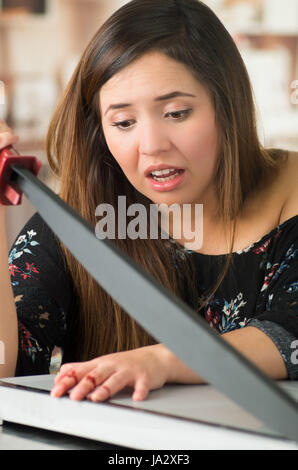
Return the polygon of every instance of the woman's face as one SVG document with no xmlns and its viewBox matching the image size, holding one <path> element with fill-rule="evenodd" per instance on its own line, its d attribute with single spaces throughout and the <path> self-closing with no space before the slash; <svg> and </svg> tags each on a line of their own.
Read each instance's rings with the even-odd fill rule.
<svg viewBox="0 0 298 470">
<path fill-rule="evenodd" d="M 184 65 L 158 52 L 150 52 L 139 59 L 112 77 L 100 90 L 99 101 L 103 130 L 108 148 L 133 186 L 156 204 L 167 204 L 200 203 L 207 204 L 204 209 L 215 205 L 214 172 L 218 154 L 218 133 L 215 121 L 215 113 L 209 93 L 194 77 Z M 151 171 L 161 166 L 166 169 L 174 169 L 175 171 L 167 174 L 177 173 L 177 169 L 182 170 L 177 177 L 163 182 L 160 178 L 166 179 L 168 174 L 156 175 L 157 181 L 151 176 Z"/>
</svg>

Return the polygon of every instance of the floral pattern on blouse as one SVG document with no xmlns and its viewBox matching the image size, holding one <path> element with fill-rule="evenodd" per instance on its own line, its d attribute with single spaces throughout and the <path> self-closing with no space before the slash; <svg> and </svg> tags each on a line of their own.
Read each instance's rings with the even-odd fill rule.
<svg viewBox="0 0 298 470">
<path fill-rule="evenodd" d="M 292 243 L 286 252 L 283 259 L 279 262 L 273 263 L 269 260 L 269 252 L 272 245 L 275 242 L 282 236 L 284 229 L 280 224 L 271 233 L 273 234 L 270 238 L 265 237 L 261 238 L 246 248 L 233 253 L 236 258 L 240 255 L 248 256 L 257 255 L 259 272 L 264 273 L 263 281 L 258 292 L 259 298 L 256 306 L 265 305 L 265 310 L 270 311 L 274 298 L 274 293 L 267 294 L 267 290 L 277 282 L 286 271 L 290 269 L 293 261 L 298 255 L 298 246 Z M 220 293 L 216 292 L 209 300 L 208 296 L 202 295 L 204 301 L 208 300 L 203 310 L 203 315 L 211 327 L 216 329 L 221 333 L 225 333 L 233 330 L 237 328 L 242 328 L 248 325 L 252 319 L 257 318 L 251 308 L 248 315 L 245 307 L 248 303 L 248 293 L 243 290 L 238 291 L 231 297 L 222 294 L 223 288 Z M 288 285 L 282 285 L 283 293 L 280 295 L 287 294 L 298 293 L 298 281 L 295 280 Z M 184 257 L 183 253 L 189 253 L 196 258 L 196 253 L 191 250 L 176 245 L 180 257 Z M 222 255 L 203 255 L 207 259 L 214 259 Z M 203 293 L 206 288 L 205 281 L 202 285 Z M 204 263 L 204 258 L 199 258 L 197 262 L 199 264 L 201 259 Z M 174 240 L 170 238 L 171 243 L 177 244 Z M 261 241 L 265 238 L 267 238 L 264 242 Z"/>
<path fill-rule="evenodd" d="M 51 360 L 51 352 L 55 345 L 55 341 L 51 338 L 53 330 L 61 336 L 66 332 L 66 315 L 61 306 L 56 305 L 50 298 L 43 296 L 39 278 L 40 270 L 39 264 L 41 260 L 40 255 L 35 254 L 35 248 L 41 245 L 35 238 L 39 236 L 36 230 L 31 229 L 19 235 L 10 251 L 8 261 L 12 287 L 13 287 L 18 318 L 19 342 L 19 358 L 28 365 L 28 372 L 31 367 L 42 367 L 42 372 L 46 373 Z M 37 263 L 31 260 L 32 256 L 38 259 Z M 47 338 L 47 344 L 46 345 L 43 338 Z"/>
<path fill-rule="evenodd" d="M 27 231 L 27 235 L 20 235 L 15 243 L 15 248 L 12 249 L 9 255 L 8 261 L 9 265 L 9 269 L 11 276 L 15 277 L 20 276 L 24 279 L 30 278 L 34 278 L 39 272 L 34 263 L 25 262 L 26 270 L 22 269 L 14 263 L 15 260 L 20 258 L 26 253 L 34 256 L 34 253 L 27 246 L 35 246 L 40 244 L 36 241 L 31 239 L 37 234 L 33 230 L 29 230 L 31 231 Z M 19 285 L 19 280 L 12 280 L 12 285 L 15 286 Z"/>
<path fill-rule="evenodd" d="M 23 353 L 24 354 L 29 358 L 30 358 L 33 363 L 35 363 L 38 353 L 42 352 L 42 348 L 41 348 L 36 340 L 32 335 L 30 331 L 19 321 L 20 346 Z"/>
</svg>

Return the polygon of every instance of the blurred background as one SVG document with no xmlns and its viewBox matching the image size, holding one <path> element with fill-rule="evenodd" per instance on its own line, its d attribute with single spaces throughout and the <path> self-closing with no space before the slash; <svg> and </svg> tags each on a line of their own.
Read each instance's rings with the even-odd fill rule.
<svg viewBox="0 0 298 470">
<path fill-rule="evenodd" d="M 44 163 L 39 177 L 56 190 L 59 183 L 53 178 L 47 164 L 45 154 L 45 137 L 50 119 L 60 95 L 67 83 L 83 51 L 91 38 L 103 22 L 117 9 L 128 1 L 121 0 L 0 0 L 0 117 L 6 121 L 21 138 L 16 148 L 25 155 L 35 155 Z M 258 116 L 258 128 L 261 141 L 265 146 L 298 150 L 298 0 L 206 0 L 205 3 L 209 5 L 222 21 L 236 42 L 246 64 L 253 86 Z M 25 223 L 35 211 L 24 195 L 21 207 L 8 208 L 7 215 L 8 238 L 9 247 Z"/>
</svg>

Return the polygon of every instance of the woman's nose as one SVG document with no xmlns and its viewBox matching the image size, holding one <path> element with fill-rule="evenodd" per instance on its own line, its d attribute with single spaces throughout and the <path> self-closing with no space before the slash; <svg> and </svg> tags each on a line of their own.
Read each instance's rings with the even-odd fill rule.
<svg viewBox="0 0 298 470">
<path fill-rule="evenodd" d="M 169 137 L 159 122 L 147 122 L 142 127 L 140 131 L 139 138 L 139 154 L 144 155 L 155 156 L 161 153 L 169 151 L 171 148 L 171 142 Z"/>
</svg>

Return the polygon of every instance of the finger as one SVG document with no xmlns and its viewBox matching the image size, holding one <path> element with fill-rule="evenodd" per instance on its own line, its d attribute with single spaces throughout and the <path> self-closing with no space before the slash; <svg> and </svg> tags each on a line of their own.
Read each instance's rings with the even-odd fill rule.
<svg viewBox="0 0 298 470">
<path fill-rule="evenodd" d="M 91 370 L 94 368 L 94 364 L 91 360 L 86 362 L 77 364 L 66 364 L 61 367 L 60 372 L 56 377 L 54 386 L 51 392 L 51 396 L 55 397 L 59 397 L 65 394 L 68 390 L 72 389 L 75 385 L 79 383 L 82 378 Z"/>
<path fill-rule="evenodd" d="M 3 133 L 0 129 L 0 148 L 2 149 L 10 145 L 14 144 L 19 140 L 19 136 L 14 135 L 13 133 L 9 131 L 4 131 Z"/>
<path fill-rule="evenodd" d="M 55 384 L 59 383 L 65 376 L 69 376 L 73 370 L 79 375 L 82 369 L 86 370 L 86 366 L 88 365 L 88 362 L 85 362 L 81 363 L 69 363 L 63 364 L 60 368 L 59 372 L 56 375 L 54 381 Z M 91 364 L 90 363 L 90 368 L 92 368 Z"/>
<path fill-rule="evenodd" d="M 145 399 L 148 395 L 149 391 L 149 387 L 147 381 L 144 379 L 140 379 L 136 381 L 134 392 L 132 396 L 132 399 L 136 401 L 141 401 Z"/>
<path fill-rule="evenodd" d="M 95 402 L 103 401 L 111 397 L 128 385 L 129 381 L 126 373 L 116 373 L 112 375 L 99 386 L 90 394 L 88 398 Z"/>
<path fill-rule="evenodd" d="M 4 120 L 0 119 L 0 132 L 4 131 L 8 131 L 12 132 L 12 130 Z"/>
<path fill-rule="evenodd" d="M 55 385 L 51 391 L 50 395 L 53 397 L 60 397 L 64 395 L 68 390 L 73 388 L 76 384 L 77 383 L 77 379 L 75 375 L 71 376 L 65 376 L 59 384 Z"/>
<path fill-rule="evenodd" d="M 79 379 L 78 379 L 76 371 L 73 369 L 71 369 L 63 375 L 57 384 L 55 384 L 51 391 L 51 396 L 56 397 L 60 397 L 64 395 L 68 390 L 72 388 L 78 383 Z"/>
<path fill-rule="evenodd" d="M 104 371 L 98 369 L 100 368 L 96 368 L 84 376 L 77 386 L 72 390 L 70 394 L 70 398 L 74 400 L 80 400 L 85 397 L 92 391 L 110 375 L 110 371 L 107 369 Z"/>
<path fill-rule="evenodd" d="M 72 369 L 73 369 L 73 364 L 69 363 L 71 364 L 65 364 L 61 366 L 59 371 L 56 375 L 54 381 L 55 384 L 59 382 L 67 373 L 69 371 Z"/>
</svg>

